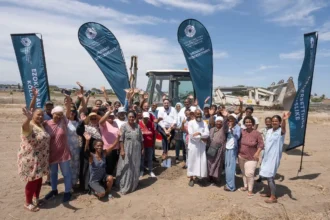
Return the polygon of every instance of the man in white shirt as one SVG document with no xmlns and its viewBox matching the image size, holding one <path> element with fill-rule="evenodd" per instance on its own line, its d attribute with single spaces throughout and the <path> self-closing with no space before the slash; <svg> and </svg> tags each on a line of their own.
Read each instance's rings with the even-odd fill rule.
<svg viewBox="0 0 330 220">
<path fill-rule="evenodd" d="M 257 130 L 259 123 L 258 118 L 254 116 L 252 116 L 253 112 L 254 110 L 252 106 L 247 106 L 249 107 L 246 107 L 245 113 L 245 117 L 240 120 L 238 124 L 239 124 L 242 129 L 246 129 L 245 125 L 244 124 L 244 118 L 247 116 L 251 116 L 254 118 L 255 122 L 254 129 Z"/>
<path fill-rule="evenodd" d="M 119 107 L 118 110 L 117 114 L 117 118 L 114 120 L 117 124 L 119 129 L 121 128 L 121 126 L 125 124 L 126 122 L 127 124 L 126 112 L 125 107 Z"/>
<path fill-rule="evenodd" d="M 162 158 L 166 160 L 167 154 L 167 152 L 172 139 L 173 139 L 174 135 L 175 128 L 177 124 L 177 121 L 178 117 L 176 109 L 170 105 L 170 103 L 169 99 L 164 99 L 163 102 L 163 107 L 159 109 L 158 114 L 159 126 L 162 128 L 158 130 L 162 130 L 164 132 L 160 132 L 162 136 L 162 140 L 163 154 Z"/>
<path fill-rule="evenodd" d="M 185 120 L 186 119 L 185 112 L 188 109 L 193 112 L 197 109 L 199 109 L 199 107 L 197 106 L 192 105 L 193 99 L 193 97 L 189 98 L 188 98 L 184 100 L 184 107 L 182 108 L 181 109 L 178 115 L 177 126 L 180 127 L 181 127 L 181 122 Z"/>
</svg>

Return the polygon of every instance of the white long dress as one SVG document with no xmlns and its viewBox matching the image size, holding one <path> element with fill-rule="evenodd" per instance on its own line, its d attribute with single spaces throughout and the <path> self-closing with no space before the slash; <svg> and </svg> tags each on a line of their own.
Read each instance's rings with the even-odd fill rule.
<svg viewBox="0 0 330 220">
<path fill-rule="evenodd" d="M 282 136 L 282 130 L 283 129 L 279 128 L 275 131 L 273 129 L 269 129 L 267 132 L 263 158 L 260 170 L 260 175 L 267 178 L 274 177 L 275 177 L 276 174 L 281 161 L 283 147 L 285 135 L 283 134 Z"/>
<path fill-rule="evenodd" d="M 187 174 L 190 178 L 190 176 L 203 177 L 207 177 L 207 168 L 206 147 L 206 143 L 202 141 L 202 138 L 208 138 L 209 136 L 209 130 L 208 126 L 204 121 L 198 122 L 195 120 L 191 120 L 193 121 L 189 121 L 188 126 L 189 139 L 188 150 L 189 151 L 188 162 L 189 165 L 187 170 Z M 199 132 L 202 134 L 197 136 L 193 137 L 193 134 L 197 132 Z"/>
</svg>

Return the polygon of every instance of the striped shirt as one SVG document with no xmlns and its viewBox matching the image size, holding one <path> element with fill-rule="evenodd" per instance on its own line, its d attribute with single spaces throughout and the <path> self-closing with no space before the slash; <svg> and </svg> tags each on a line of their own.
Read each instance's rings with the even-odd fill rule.
<svg viewBox="0 0 330 220">
<path fill-rule="evenodd" d="M 50 164 L 59 163 L 67 161 L 71 159 L 70 149 L 68 143 L 67 128 L 68 120 L 64 117 L 63 117 L 60 122 L 56 123 L 52 120 L 50 120 L 45 122 L 45 129 L 50 136 L 51 137 L 50 142 L 49 162 Z"/>
<path fill-rule="evenodd" d="M 241 141 L 239 151 L 239 156 L 247 160 L 255 160 L 253 157 L 256 152 L 257 152 L 258 148 L 264 149 L 264 142 L 262 136 L 260 132 L 256 130 L 252 130 L 251 132 L 248 132 L 244 129 L 243 128 L 241 135 Z"/>
</svg>

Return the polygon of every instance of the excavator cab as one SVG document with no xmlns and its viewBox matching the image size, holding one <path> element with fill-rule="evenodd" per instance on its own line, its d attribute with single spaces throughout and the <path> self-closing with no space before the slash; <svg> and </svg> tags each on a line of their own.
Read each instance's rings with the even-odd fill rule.
<svg viewBox="0 0 330 220">
<path fill-rule="evenodd" d="M 149 95 L 149 104 L 155 103 L 159 106 L 161 106 L 163 102 L 163 96 L 167 96 L 174 106 L 178 102 L 184 103 L 182 102 L 190 95 L 194 95 L 194 90 L 191 78 L 190 79 L 190 74 L 188 70 L 149 70 L 146 74 L 149 78 L 146 91 Z"/>
</svg>

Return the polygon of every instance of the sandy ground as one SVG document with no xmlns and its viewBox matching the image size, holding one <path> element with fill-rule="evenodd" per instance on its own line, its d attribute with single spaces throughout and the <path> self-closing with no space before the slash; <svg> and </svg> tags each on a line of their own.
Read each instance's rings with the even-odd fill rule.
<svg viewBox="0 0 330 220">
<path fill-rule="evenodd" d="M 0 219 L 141 219 L 145 220 L 154 219 L 172 220 L 177 219 L 198 219 L 202 220 L 213 219 L 330 219 L 330 193 L 329 189 L 330 177 L 329 149 L 330 133 L 330 113 L 310 113 L 308 127 L 303 168 L 302 172 L 297 176 L 300 160 L 301 148 L 284 153 L 276 180 L 279 203 L 271 205 L 264 203 L 264 199 L 257 194 L 262 190 L 266 183 L 256 183 L 255 188 L 256 195 L 252 198 L 248 198 L 245 192 L 225 192 L 222 187 L 211 186 L 203 187 L 196 185 L 192 188 L 188 186 L 188 180 L 186 176 L 186 171 L 181 168 L 181 163 L 166 170 L 158 166 L 155 170 L 158 180 L 151 179 L 146 175 L 141 179 L 138 189 L 134 192 L 124 196 L 114 193 L 115 199 L 100 201 L 93 196 L 75 193 L 72 201 L 65 206 L 61 202 L 64 188 L 62 176 L 59 185 L 60 196 L 50 201 L 37 213 L 31 213 L 23 209 L 25 184 L 18 179 L 16 157 L 20 141 L 19 136 L 21 124 L 23 120 L 19 104 L 10 105 L 0 104 L 0 157 L 2 161 L 0 165 L 0 183 L 1 187 L 0 196 Z M 264 116 L 271 116 L 277 112 L 256 112 L 255 114 L 262 123 Z M 43 196 L 50 190 L 50 186 L 42 186 L 41 196 Z M 242 179 L 237 176 L 237 187 L 242 186 Z M 288 134 L 285 141 L 288 143 Z"/>
</svg>

